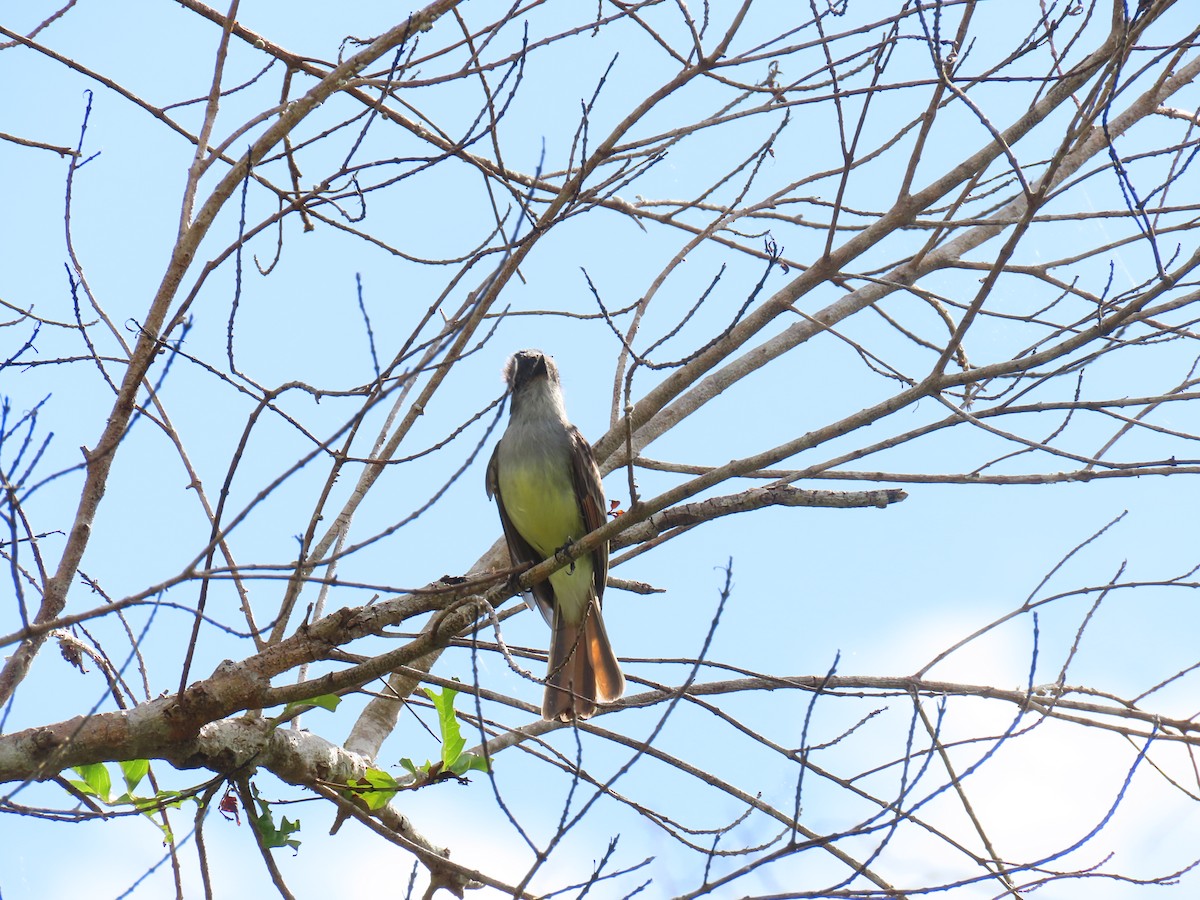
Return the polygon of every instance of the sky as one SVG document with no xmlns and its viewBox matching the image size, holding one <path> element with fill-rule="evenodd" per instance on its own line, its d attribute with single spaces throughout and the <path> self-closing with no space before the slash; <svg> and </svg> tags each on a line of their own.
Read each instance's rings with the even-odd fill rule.
<svg viewBox="0 0 1200 900">
<path fill-rule="evenodd" d="M 706 643 L 708 659 L 776 675 L 909 676 L 961 640 L 1030 600 L 1064 596 L 983 634 L 928 670 L 928 678 L 1014 689 L 1054 682 L 1070 656 L 1069 683 L 1128 698 L 1195 663 L 1195 591 L 1171 585 L 1083 593 L 1112 579 L 1162 583 L 1196 566 L 1194 475 L 1032 486 L 910 484 L 906 501 L 881 509 L 772 509 L 699 527 L 612 572 L 662 589 L 660 594 L 606 593 L 605 617 L 632 686 L 679 681 Z M 357 408 L 347 392 L 374 378 L 373 351 L 388 360 L 436 297 L 448 313 L 487 278 L 484 264 L 447 288 L 452 266 L 417 266 L 410 257 L 454 259 L 490 239 L 493 201 L 478 173 L 451 161 L 367 196 L 367 225 L 409 259 L 321 224 L 309 235 L 291 218 L 269 276 L 255 272 L 277 254 L 272 229 L 249 240 L 240 277 L 227 260 L 200 289 L 183 349 L 209 365 L 176 360 L 160 392 L 193 465 L 215 497 L 255 404 L 229 385 L 229 325 L 236 370 L 262 386 L 302 381 L 327 393 L 286 392 L 279 405 L 314 434 L 332 434 Z M 118 335 L 97 328 L 100 354 L 119 356 L 159 283 L 179 226 L 180 195 L 194 146 L 94 79 L 20 47 L 0 50 L 0 104 L 0 132 L 72 147 L 87 128 L 72 190 L 70 245 L 64 233 L 65 159 L 0 139 L 0 171 L 10 173 L 0 211 L 0 300 L 58 322 L 74 319 L 67 265 L 73 253 Z M 1196 782 L 1185 748 L 1160 742 L 1150 752 L 1120 735 L 1048 721 L 996 750 L 969 739 L 1010 729 L 1017 710 L 996 701 L 948 701 L 939 731 L 970 778 L 965 789 L 1004 857 L 1045 857 L 1101 831 L 1057 866 L 1150 878 L 1191 864 L 1196 804 L 1166 779 Z M 501 297 L 512 312 L 480 351 L 457 365 L 402 452 L 428 448 L 501 395 L 504 358 L 525 346 L 556 355 L 572 420 L 593 440 L 609 429 L 617 341 L 599 319 L 589 281 L 610 310 L 642 298 L 688 237 L 601 211 L 563 222 L 542 240 Z M 812 431 L 892 394 L 896 384 L 873 373 L 843 337 L 917 372 L 930 358 L 872 316 L 860 315 L 733 386 L 645 452 L 654 459 L 715 466 Z M 355 540 L 382 534 L 423 505 L 480 444 L 479 454 L 428 512 L 349 557 L 338 576 L 397 591 L 468 570 L 501 534 L 482 484 L 491 412 L 444 449 L 388 473 L 355 514 Z M 499 131 L 506 163 L 521 171 L 559 172 L 570 156 L 582 105 L 595 95 L 588 130 L 593 144 L 675 66 L 631 27 L 537 49 Z M 208 531 L 183 466 L 157 427 L 138 422 L 114 471 L 82 569 L 114 598 L 169 580 L 206 544 Z M 498 759 L 496 776 L 406 794 L 403 812 L 461 863 L 516 882 L 532 863 L 531 849 L 497 803 L 498 793 L 537 846 L 553 836 L 565 803 L 578 810 L 592 795 L 520 748 Z M 67 826 L 30 817 L 0 816 L 0 899 L 170 895 L 172 879 L 155 827 L 135 817 Z M 38 39 L 159 107 L 206 95 L 219 31 L 177 4 L 135 0 L 114 8 L 83 0 Z M 810 744 L 814 762 L 845 778 L 899 757 L 913 722 L 911 703 L 777 691 L 722 699 L 722 710 L 788 749 Z M 591 896 L 624 896 L 652 877 L 647 896 L 679 896 L 700 886 L 704 859 L 630 807 L 602 798 L 549 859 L 532 885 L 541 891 L 585 880 L 610 839 L 618 840 L 608 869 L 648 865 L 594 889 Z M 262 501 L 262 485 L 290 470 L 311 442 L 278 416 L 253 430 L 229 489 L 230 508 L 250 510 L 231 537 L 240 561 L 287 565 L 326 477 L 322 465 L 302 466 Z M 298 898 L 405 889 L 412 860 L 353 824 L 331 839 L 326 805 L 263 774 L 259 788 L 302 826 L 300 851 L 275 854 Z M 643 322 L 639 350 L 666 334 L 715 279 L 710 301 L 662 348 L 663 359 L 687 355 L 733 318 L 761 277 L 767 295 L 797 275 L 708 242 L 670 272 Z M 40 471 L 68 470 L 100 435 L 113 394 L 92 362 L 2 371 L 0 391 L 18 414 L 42 402 L 38 435 L 54 432 Z M 703 710 L 681 704 L 654 744 L 789 810 L 796 790 L 797 767 Z M 242 3 L 239 21 L 294 52 L 323 60 L 396 23 L 393 4 Z M 783 116 L 751 116 L 678 145 L 621 196 L 672 199 L 693 196 L 763 144 Z M 7 712 L 5 732 L 109 707 L 97 672 L 79 675 L 48 646 Z M 745 805 L 642 759 L 613 788 L 694 828 L 720 829 L 743 816 Z M 840 162 L 830 105 L 799 105 L 763 165 L 754 196 Z M 1087 387 L 1101 396 L 1154 393 L 1185 380 L 1196 355 L 1194 338 L 1123 353 L 1088 368 Z M 969 471 L 1004 452 L 1003 441 L 963 428 L 878 454 L 849 468 L 901 472 Z M 156 694 L 177 686 L 196 590 L 188 584 L 162 594 L 182 607 L 133 610 Z M 212 815 L 204 829 L 216 897 L 260 897 L 270 886 L 246 827 Z M 916 829 L 899 828 L 875 865 L 898 887 L 957 878 L 964 859 Z M 908 783 L 930 821 L 969 836 L 961 805 L 933 764 L 882 767 L 860 783 L 886 797 Z M 918 187 L 988 140 L 986 125 L 960 106 L 948 108 L 914 175 Z M 834 781 L 805 775 L 801 824 L 821 832 L 850 827 L 875 812 Z M 845 870 L 828 855 L 809 851 L 767 867 L 738 885 L 741 893 L 781 892 L 836 882 Z M 1129 222 L 1100 220 L 1046 226 L 1015 258 L 1030 265 L 1125 235 Z M 453 136 L 469 130 L 480 106 L 477 83 L 403 91 L 401 99 Z M 1094 292 L 1128 290 L 1148 276 L 1146 246 L 1130 243 L 1063 272 Z M 1003 3 L 979 3 L 970 60 L 975 71 L 999 61 L 1030 25 Z M 43 486 L 27 505 L 54 561 L 81 485 L 77 471 Z M 928 398 L 865 431 L 785 462 L 799 468 L 946 415 Z M 875 100 L 861 138 L 864 148 L 884 142 L 928 102 L 927 88 Z M 223 100 L 217 139 L 278 100 L 282 72 L 277 70 Z M 570 3 L 529 8 L 486 51 L 497 58 L 572 18 Z M 843 202 L 852 209 L 877 209 L 896 194 L 894 161 L 885 155 L 852 179 Z M 674 96 L 635 130 L 645 138 L 696 110 L 716 110 L 728 93 L 702 85 Z M 397 775 L 399 758 L 434 758 L 438 744 L 407 710 L 377 762 Z M 358 157 L 396 159 L 363 176 L 377 180 L 426 148 L 395 128 L 369 130 Z M 1063 210 L 1120 208 L 1120 188 L 1109 172 L 1088 170 L 1061 201 Z M 1121 441 L 1119 458 L 1196 458 L 1195 444 L 1175 434 L 1138 432 Z M 1017 324 L 993 319 L 972 332 L 972 363 L 1003 359 L 1026 338 Z M 1037 88 L 1018 80 L 971 94 L 1002 127 L 1023 113 Z M 769 231 L 787 259 L 809 264 L 823 253 L 824 231 L 781 219 Z M 306 186 L 351 152 L 356 127 L 298 153 Z M 484 686 L 536 703 L 541 690 L 488 653 L 477 661 Z M 245 639 L 206 627 L 191 677 L 248 652 Z M 614 741 L 583 735 L 582 759 L 598 778 L 617 774 L 634 752 Z M 1038 897 L 1129 897 L 1129 884 L 1099 878 L 1044 887 Z M 659 707 L 601 717 L 596 724 L 637 741 L 656 733 Z M 889 78 L 928 79 L 929 52 L 920 40 L 899 41 Z M 342 741 L 364 700 L 350 697 L 336 713 L 308 712 L 304 727 Z M 1194 715 L 1194 676 L 1158 692 L 1148 707 L 1169 717 Z M 36 334 L 37 359 L 82 355 L 78 334 L 47 324 Z M 779 824 L 752 815 L 722 836 L 720 847 L 778 841 Z M 1182 139 L 1187 125 L 1164 118 L 1122 139 L 1129 151 Z M 1093 452 L 1113 433 L 1111 422 L 1079 415 L 1063 442 Z M 238 202 L 222 212 L 198 260 L 216 259 L 238 236 Z M 225 83 L 241 85 L 266 65 L 262 55 L 235 41 Z M 970 298 L 982 273 L 965 269 L 921 283 L 949 297 Z M 818 179 L 788 213 L 820 220 L 837 183 Z M 1036 305 L 1038 286 L 1011 278 L 994 301 L 1016 315 Z M 544 647 L 541 619 L 520 614 L 503 626 L 509 644 Z M 1198 431 L 1194 401 L 1157 412 L 1154 422 L 1180 433 Z M 930 328 L 930 310 L 906 294 L 887 310 L 910 328 Z M 743 50 L 787 13 L 757 2 L 746 24 Z M 33 806 L 70 807 L 61 787 L 35 784 L 13 799 Z M 25 34 L 55 7 L 29 3 L 0 22 Z M 921 246 L 920 231 L 857 263 L 867 270 Z M 349 106 L 330 100 L 302 130 L 308 138 L 339 122 Z M 236 599 L 225 581 L 208 601 L 215 619 L 236 623 Z M 470 655 L 449 651 L 435 673 L 471 680 Z M 246 192 L 248 222 L 271 214 L 276 200 L 260 189 Z M 1167 17 L 1150 39 L 1165 43 L 1192 26 L 1185 12 Z M 639 469 L 639 491 L 653 497 L 680 477 Z M 202 895 L 191 841 L 183 850 L 185 896 Z M 252 581 L 253 602 L 268 617 L 280 584 Z M 803 300 L 811 314 L 845 292 L 830 282 Z M 0 590 L 0 633 L 19 627 L 8 586 Z M 1016 458 L 988 470 L 1007 473 L 1068 466 Z M 329 607 L 366 603 L 376 590 L 338 589 Z M 204 775 L 160 768 L 162 783 L 182 790 Z M 472 24 L 505 14 L 503 5 L 464 4 Z M 119 658 L 123 630 L 113 621 L 94 627 Z M 18 350 L 30 329 L 6 327 L 0 359 Z M 998 893 L 994 883 L 965 885 L 949 895 L 973 900 Z M 822 58 L 798 53 L 782 66 L 795 79 Z M 629 505 L 625 474 L 607 476 L 608 496 Z M 576 735 L 562 729 L 547 742 L 571 759 Z M 849 853 L 870 856 L 879 834 L 842 843 Z M 172 109 L 182 126 L 198 128 L 201 105 Z M 360 448 L 383 425 L 386 406 L 368 415 Z M 1130 163 L 1136 184 L 1153 184 L 1152 161 Z M 666 375 L 640 370 L 634 391 L 640 397 Z M 876 485 L 808 480 L 798 486 L 838 490 Z M 456 27 L 447 18 L 426 38 L 432 48 Z M 837 27 L 866 21 L 871 11 L 855 5 Z M 1014 148 L 1023 161 L 1044 158 L 1038 142 Z M 177 836 L 190 834 L 190 805 L 174 817 Z M 717 876 L 744 864 L 736 855 L 712 863 Z M 1038 73 L 1041 57 L 1031 53 L 1013 72 Z M 1199 94 L 1189 87 L 1173 102 L 1194 111 Z M 1062 423 L 1056 416 L 1027 430 L 1045 437 Z M 70 610 L 97 602 L 77 585 Z M 377 639 L 353 649 L 375 653 L 395 643 Z M 1000 246 L 995 239 L 971 254 L 986 261 Z M 1173 201 L 1197 188 L 1189 171 Z M 1159 895 L 1187 896 L 1189 878 Z M 343 475 L 334 497 L 345 498 L 354 480 Z"/>
</svg>

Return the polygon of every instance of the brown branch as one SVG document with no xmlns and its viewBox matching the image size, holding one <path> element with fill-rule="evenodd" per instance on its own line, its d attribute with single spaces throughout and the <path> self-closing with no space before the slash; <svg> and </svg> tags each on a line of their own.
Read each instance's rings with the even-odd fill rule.
<svg viewBox="0 0 1200 900">
<path fill-rule="evenodd" d="M 145 317 L 112 410 L 94 448 L 83 450 L 87 473 L 74 520 L 57 570 L 44 587 L 42 604 L 34 621 L 40 623 L 59 616 L 66 603 L 66 598 L 91 535 L 91 527 L 105 491 L 111 465 L 136 406 L 136 396 L 159 351 L 158 338 L 180 284 L 216 216 L 257 161 L 320 104 L 367 65 L 407 39 L 413 30 L 428 26 L 459 0 L 438 0 L 402 24 L 387 31 L 366 48 L 343 62 L 303 97 L 293 102 L 218 183 L 190 226 L 175 245 L 167 269 Z M 17 648 L 0 671 L 0 705 L 5 704 L 24 677 L 42 642 L 34 637 Z"/>
</svg>

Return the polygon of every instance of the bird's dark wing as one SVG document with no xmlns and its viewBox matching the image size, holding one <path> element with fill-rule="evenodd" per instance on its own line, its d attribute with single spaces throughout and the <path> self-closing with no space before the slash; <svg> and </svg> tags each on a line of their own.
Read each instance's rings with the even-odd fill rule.
<svg viewBox="0 0 1200 900">
<path fill-rule="evenodd" d="M 499 487 L 498 464 L 499 444 L 488 462 L 485 484 L 488 496 L 495 499 L 513 566 L 536 565 L 544 560 L 521 535 L 511 521 L 506 511 Z M 553 628 L 553 612 L 555 600 L 552 586 L 548 580 L 544 580 L 534 585 L 531 592 L 526 592 L 523 596 L 528 607 L 540 613 L 548 624 Z"/>
<path fill-rule="evenodd" d="M 573 480 L 586 532 L 591 532 L 605 524 L 607 520 L 605 497 L 600 474 L 590 445 L 577 428 L 572 425 L 569 429 L 570 452 Z M 606 585 L 609 554 L 609 547 L 606 541 L 592 552 L 595 591 L 598 604 L 601 600 Z"/>
</svg>

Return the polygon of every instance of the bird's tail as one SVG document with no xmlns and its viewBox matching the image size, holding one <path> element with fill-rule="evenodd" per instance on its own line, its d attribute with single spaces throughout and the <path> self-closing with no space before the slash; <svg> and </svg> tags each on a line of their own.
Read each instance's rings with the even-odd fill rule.
<svg viewBox="0 0 1200 900">
<path fill-rule="evenodd" d="M 543 705 L 543 717 L 547 720 L 586 719 L 594 713 L 598 702 L 609 702 L 620 698 L 624 691 L 625 681 L 606 633 L 599 605 L 593 601 L 589 606 L 581 624 L 570 624 L 564 618 L 559 607 L 555 607 L 553 632 L 550 647 L 548 676 Z"/>
</svg>

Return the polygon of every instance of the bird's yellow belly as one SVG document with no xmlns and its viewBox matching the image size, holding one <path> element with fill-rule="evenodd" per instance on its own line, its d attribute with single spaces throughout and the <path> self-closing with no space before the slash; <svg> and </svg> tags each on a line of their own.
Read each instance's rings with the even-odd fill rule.
<svg viewBox="0 0 1200 900">
<path fill-rule="evenodd" d="M 499 486 L 505 509 L 513 525 L 526 541 L 543 557 L 549 557 L 570 540 L 578 539 L 586 532 L 569 474 L 551 466 L 528 466 L 505 466 L 500 469 Z"/>
</svg>

